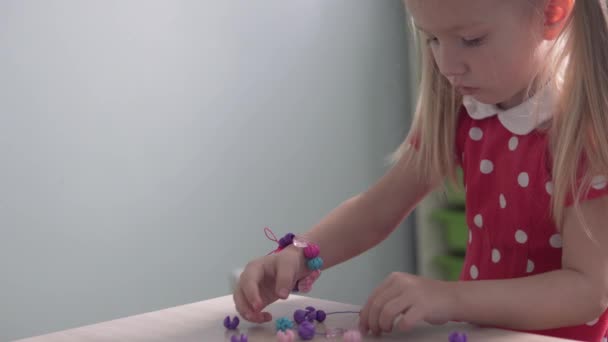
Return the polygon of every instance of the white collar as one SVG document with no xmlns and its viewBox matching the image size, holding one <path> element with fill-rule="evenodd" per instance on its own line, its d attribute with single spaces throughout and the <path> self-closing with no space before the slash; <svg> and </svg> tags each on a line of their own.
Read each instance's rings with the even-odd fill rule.
<svg viewBox="0 0 608 342">
<path fill-rule="evenodd" d="M 476 120 L 481 120 L 496 115 L 503 126 L 512 133 L 520 135 L 525 135 L 531 132 L 540 125 L 552 117 L 557 108 L 557 92 L 553 86 L 546 86 L 542 90 L 519 105 L 507 110 L 503 110 L 494 105 L 481 103 L 470 96 L 463 96 L 463 103 L 470 117 Z"/>
</svg>

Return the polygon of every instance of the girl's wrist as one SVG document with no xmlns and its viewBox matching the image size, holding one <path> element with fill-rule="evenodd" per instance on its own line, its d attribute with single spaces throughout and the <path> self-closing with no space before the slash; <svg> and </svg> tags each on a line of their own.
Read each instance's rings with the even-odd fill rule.
<svg viewBox="0 0 608 342">
<path fill-rule="evenodd" d="M 296 236 L 291 233 L 289 233 L 279 241 L 279 246 L 284 249 L 290 247 L 298 253 L 299 266 L 296 272 L 296 282 L 292 292 L 301 292 L 306 293 L 311 291 L 314 284 L 321 274 L 321 269 L 323 266 L 323 260 L 320 254 L 320 249 L 318 245 L 302 236 Z M 305 276 L 300 276 L 301 273 Z"/>
<path fill-rule="evenodd" d="M 306 261 L 307 261 L 301 248 L 299 248 L 293 245 L 291 245 L 283 249 L 282 253 L 287 253 L 294 256 L 298 261 L 298 265 L 297 270 L 295 276 L 295 280 L 301 279 L 307 276 L 311 271 L 307 269 Z"/>
<path fill-rule="evenodd" d="M 295 283 L 292 289 L 293 292 L 302 292 L 306 293 L 312 290 L 313 283 L 320 277 L 323 264 L 323 260 L 320 254 L 319 246 L 302 236 L 297 236 L 290 232 L 278 240 L 273 232 L 269 228 L 265 228 L 266 236 L 271 240 L 277 242 L 278 246 L 275 250 L 268 254 L 276 254 L 297 253 L 295 257 L 298 261 L 297 268 L 294 273 L 295 279 Z"/>
<path fill-rule="evenodd" d="M 447 316 L 449 321 L 461 321 L 462 319 L 461 308 L 463 307 L 461 303 L 462 297 L 461 293 L 462 289 L 458 281 L 442 281 L 444 288 L 445 298 L 446 302 L 445 307 Z"/>
</svg>

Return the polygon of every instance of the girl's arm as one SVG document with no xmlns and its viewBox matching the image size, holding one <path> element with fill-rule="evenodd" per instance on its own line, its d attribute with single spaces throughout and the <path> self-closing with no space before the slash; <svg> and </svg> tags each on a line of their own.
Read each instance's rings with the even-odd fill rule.
<svg viewBox="0 0 608 342">
<path fill-rule="evenodd" d="M 375 184 L 366 191 L 347 200 L 332 211 L 308 232 L 304 236 L 319 245 L 324 262 L 324 268 L 328 268 L 354 257 L 373 247 L 385 239 L 414 208 L 421 199 L 432 190 L 434 185 L 423 183 L 424 178 L 411 162 L 408 154 L 416 153 L 416 149 L 410 148 L 404 152 L 403 157 Z"/>
<path fill-rule="evenodd" d="M 454 320 L 464 321 L 484 325 L 502 326 L 506 328 L 526 330 L 538 330 L 584 324 L 598 318 L 608 306 L 608 250 L 604 247 L 608 245 L 608 198 L 600 198 L 581 203 L 582 214 L 591 232 L 593 240 L 589 237 L 580 224 L 573 208 L 567 209 L 563 232 L 563 244 L 562 269 L 542 274 L 517 279 L 458 282 L 452 288 L 455 300 L 452 316 Z"/>
</svg>

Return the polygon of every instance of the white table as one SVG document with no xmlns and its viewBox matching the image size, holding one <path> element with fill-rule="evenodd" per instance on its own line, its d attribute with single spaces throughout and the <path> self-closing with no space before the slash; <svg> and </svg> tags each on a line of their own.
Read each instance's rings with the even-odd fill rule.
<svg viewBox="0 0 608 342">
<path fill-rule="evenodd" d="M 118 341 L 193 342 L 214 342 L 229 341 L 234 332 L 227 333 L 222 321 L 227 315 L 234 316 L 236 313 L 231 295 L 199 302 L 82 327 L 20 340 L 20 342 Z M 449 323 L 441 326 L 422 324 L 405 333 L 396 333 L 379 337 L 366 337 L 365 341 L 414 341 L 429 342 L 448 341 L 449 333 L 455 330 L 466 332 L 469 342 L 481 341 L 486 342 L 506 341 L 511 342 L 557 342 L 566 340 L 531 334 L 518 333 L 495 329 L 485 329 L 466 324 Z M 247 334 L 250 342 L 263 341 L 275 341 L 274 318 L 287 316 L 293 319 L 292 315 L 295 310 L 310 306 L 330 312 L 335 311 L 357 311 L 361 308 L 356 306 L 306 297 L 291 295 L 288 300 L 276 302 L 268 308 L 273 315 L 273 321 L 262 325 L 252 324 L 242 320 L 238 332 Z M 325 324 L 338 327 L 349 328 L 356 326 L 357 314 L 339 314 L 328 316 Z M 313 341 L 328 341 L 323 337 L 317 337 Z"/>
</svg>

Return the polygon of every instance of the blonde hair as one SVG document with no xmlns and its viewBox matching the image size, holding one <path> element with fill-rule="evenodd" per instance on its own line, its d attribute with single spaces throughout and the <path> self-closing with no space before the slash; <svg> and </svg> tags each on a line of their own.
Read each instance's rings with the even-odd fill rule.
<svg viewBox="0 0 608 342">
<path fill-rule="evenodd" d="M 608 175 L 608 13 L 606 0 L 576 0 L 572 13 L 560 36 L 555 40 L 548 61 L 538 75 L 560 90 L 560 103 L 548 130 L 552 160 L 553 193 L 551 205 L 552 215 L 559 228 L 563 225 L 565 206 L 568 199 L 572 199 L 580 220 L 584 223 L 580 210 L 579 200 L 591 189 L 594 176 Z M 409 156 L 426 177 L 447 177 L 455 181 L 455 135 L 459 111 L 463 100 L 456 94 L 447 79 L 441 75 L 429 47 L 422 43 L 418 31 L 413 30 L 418 42 L 418 56 L 420 67 L 419 93 L 410 135 L 392 155 L 392 160 L 396 161 L 405 155 Z M 403 154 L 411 146 L 412 140 L 416 143 L 417 153 Z"/>
</svg>

